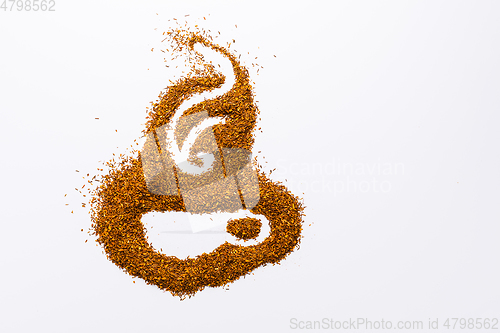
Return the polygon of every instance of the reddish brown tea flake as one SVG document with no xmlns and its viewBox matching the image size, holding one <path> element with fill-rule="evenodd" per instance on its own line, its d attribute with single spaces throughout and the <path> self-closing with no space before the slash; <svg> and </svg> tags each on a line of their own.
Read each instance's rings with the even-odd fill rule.
<svg viewBox="0 0 500 333">
<path fill-rule="evenodd" d="M 238 238 L 243 240 L 247 240 L 256 238 L 259 234 L 261 230 L 262 224 L 260 220 L 255 218 L 241 218 L 243 219 L 232 220 L 228 222 L 226 229 L 227 232 Z"/>
<path fill-rule="evenodd" d="M 108 173 L 91 179 L 97 183 L 90 201 L 93 235 L 102 247 L 108 259 L 133 277 L 140 277 L 146 282 L 180 297 L 191 296 L 207 287 L 223 287 L 263 265 L 277 263 L 299 247 L 304 213 L 301 200 L 295 196 L 282 184 L 271 181 L 257 166 L 260 201 L 249 211 L 256 215 L 262 215 L 269 221 L 270 235 L 257 245 L 247 246 L 235 245 L 225 242 L 209 253 L 204 253 L 193 258 L 181 259 L 158 252 L 149 242 L 141 218 L 147 212 L 187 211 L 183 199 L 178 193 L 174 195 L 159 195 L 151 193 L 146 184 L 140 152 L 134 150 L 135 155 L 131 157 L 121 155 L 120 159 L 107 162 Z M 253 133 L 259 111 L 254 101 L 253 88 L 250 83 L 248 71 L 227 49 L 212 42 L 212 38 L 202 31 L 194 32 L 178 29 L 165 33 L 173 45 L 173 50 L 187 50 L 192 53 L 197 42 L 226 56 L 232 64 L 236 82 L 228 92 L 211 100 L 206 100 L 186 110 L 183 116 L 206 111 L 210 117 L 223 117 L 226 121 L 213 127 L 217 147 L 242 148 L 251 151 L 254 141 Z M 193 67 L 187 76 L 175 82 L 159 95 L 158 99 L 148 111 L 144 134 L 154 133 L 156 129 L 168 123 L 182 102 L 194 94 L 220 87 L 226 79 L 213 66 L 203 63 L 202 59 L 193 54 Z M 259 219 L 247 218 L 229 222 L 226 230 L 241 239 L 256 238 L 263 224 Z"/>
</svg>

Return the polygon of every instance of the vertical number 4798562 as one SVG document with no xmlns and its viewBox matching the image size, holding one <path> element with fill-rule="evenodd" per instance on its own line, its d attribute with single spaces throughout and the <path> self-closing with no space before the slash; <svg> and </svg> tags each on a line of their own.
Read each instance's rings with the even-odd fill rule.
<svg viewBox="0 0 500 333">
<path fill-rule="evenodd" d="M 55 0 L 3 0 L 2 5 L 1 3 L 0 10 L 8 11 L 6 10 L 13 11 L 15 7 L 16 11 L 55 11 Z"/>
</svg>

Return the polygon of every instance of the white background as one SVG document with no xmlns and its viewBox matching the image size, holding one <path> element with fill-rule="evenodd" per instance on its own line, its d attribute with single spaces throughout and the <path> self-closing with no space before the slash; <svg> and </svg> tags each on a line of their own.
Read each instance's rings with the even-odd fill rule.
<svg viewBox="0 0 500 333">
<path fill-rule="evenodd" d="M 0 332 L 292 332 L 290 321 L 363 318 L 374 321 L 422 320 L 426 328 L 430 317 L 441 325 L 448 318 L 500 318 L 499 188 L 500 184 L 499 124 L 500 52 L 500 3 L 496 1 L 325 1 L 321 2 L 221 1 L 56 1 L 55 12 L 0 12 L 0 131 L 1 135 Z M 161 56 L 149 49 L 160 46 L 161 32 L 172 26 L 168 19 L 183 19 L 188 14 L 208 29 L 221 32 L 221 40 L 237 39 L 234 47 L 249 66 L 262 119 L 254 151 L 267 169 L 277 168 L 271 178 L 286 182 L 292 192 L 303 197 L 307 208 L 301 248 L 277 266 L 265 267 L 223 289 L 206 289 L 185 302 L 127 275 L 110 262 L 87 234 L 91 221 L 75 188 L 84 185 L 83 174 L 92 173 L 116 151 L 130 146 L 144 127 L 146 108 L 174 75 L 163 66 Z M 257 74 L 252 62 L 265 66 Z"/>
</svg>

